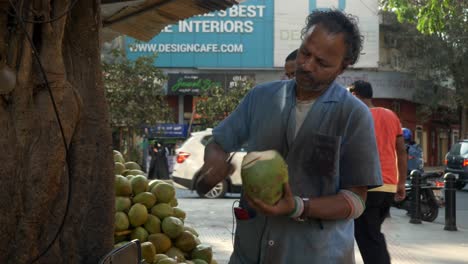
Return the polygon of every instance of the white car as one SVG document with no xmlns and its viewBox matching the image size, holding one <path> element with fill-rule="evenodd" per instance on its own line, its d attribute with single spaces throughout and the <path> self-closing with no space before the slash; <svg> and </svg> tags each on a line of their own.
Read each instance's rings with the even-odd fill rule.
<svg viewBox="0 0 468 264">
<path fill-rule="evenodd" d="M 195 184 L 194 174 L 200 169 L 203 164 L 204 149 L 207 143 L 212 136 L 211 129 L 207 129 L 199 132 L 193 132 L 189 138 L 184 142 L 180 148 L 176 149 L 176 163 L 175 161 L 173 172 L 171 177 L 174 182 L 190 190 L 195 190 Z M 231 161 L 235 168 L 233 174 L 225 180 L 217 185 L 209 192 L 205 195 L 197 192 L 200 197 L 213 198 L 221 198 L 227 193 L 240 193 L 242 184 L 240 173 L 241 164 L 243 158 L 246 154 L 245 150 L 242 149 L 235 153 Z"/>
</svg>

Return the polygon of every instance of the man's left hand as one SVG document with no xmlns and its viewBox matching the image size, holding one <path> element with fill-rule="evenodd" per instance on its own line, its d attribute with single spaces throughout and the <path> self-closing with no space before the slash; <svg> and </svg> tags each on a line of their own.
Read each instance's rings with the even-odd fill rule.
<svg viewBox="0 0 468 264">
<path fill-rule="evenodd" d="M 401 201 L 405 199 L 406 195 L 406 189 L 405 184 L 398 184 L 397 187 L 397 191 L 395 195 L 395 200 L 397 201 Z"/>
<path fill-rule="evenodd" d="M 271 205 L 267 204 L 257 198 L 249 197 L 246 193 L 245 197 L 251 207 L 257 211 L 265 215 L 270 216 L 288 215 L 293 211 L 295 207 L 295 203 L 293 195 L 291 191 L 289 183 L 285 183 L 283 186 L 283 196 L 275 205 Z"/>
</svg>

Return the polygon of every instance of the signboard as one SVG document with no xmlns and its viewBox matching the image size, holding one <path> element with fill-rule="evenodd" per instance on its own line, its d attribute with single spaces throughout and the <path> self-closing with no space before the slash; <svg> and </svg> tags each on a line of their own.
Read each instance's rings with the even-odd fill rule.
<svg viewBox="0 0 468 264">
<path fill-rule="evenodd" d="M 188 67 L 259 68 L 270 68 L 273 64 L 273 0 L 249 0 L 242 4 L 235 5 L 229 9 L 198 16 L 182 21 L 177 24 L 166 27 L 164 31 L 147 43 L 136 43 L 132 38 L 127 38 L 127 54 L 131 58 L 149 53 L 157 52 L 159 55 L 155 64 L 162 67 Z"/>
<path fill-rule="evenodd" d="M 311 12 L 317 9 L 322 10 L 331 8 L 335 8 L 356 16 L 359 22 L 359 26 L 361 33 L 364 37 L 363 48 L 359 61 L 352 67 L 361 68 L 377 68 L 379 59 L 379 31 L 378 0 L 299 0 L 293 1 L 275 0 L 274 35 L 275 50 L 274 57 L 274 66 L 279 67 L 283 67 L 285 59 L 289 53 L 298 48 L 301 42 L 301 31 L 305 24 L 307 15 Z"/>
<path fill-rule="evenodd" d="M 147 43 L 141 43 L 126 37 L 127 56 L 132 60 L 139 56 L 157 53 L 156 65 L 163 67 L 229 68 L 236 68 L 240 69 L 253 68 L 263 69 L 277 67 L 283 67 L 286 56 L 300 45 L 301 41 L 300 33 L 305 24 L 305 19 L 310 12 L 317 9 L 337 8 L 358 17 L 361 33 L 365 38 L 361 59 L 355 67 L 378 67 L 378 51 L 379 28 L 378 11 L 378 0 L 295 0 L 291 1 L 279 0 L 247 0 L 226 10 L 215 12 L 178 22 L 178 24 L 166 27 L 164 31 Z"/>
<path fill-rule="evenodd" d="M 224 74 L 168 74 L 168 82 L 167 95 L 199 95 L 208 90 L 215 88 L 221 88 L 226 89 L 230 88 L 234 86 L 236 82 L 241 81 L 245 81 L 248 79 L 252 79 L 255 77 L 252 75 L 246 75 Z"/>
<path fill-rule="evenodd" d="M 157 125 L 152 127 L 148 127 L 148 137 L 151 138 L 183 138 L 187 137 L 188 125 L 186 124 L 159 124 Z"/>
</svg>

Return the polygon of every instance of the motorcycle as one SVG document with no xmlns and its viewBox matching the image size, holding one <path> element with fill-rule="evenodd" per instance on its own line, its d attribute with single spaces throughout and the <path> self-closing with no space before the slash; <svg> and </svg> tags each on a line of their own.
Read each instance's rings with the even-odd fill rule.
<svg viewBox="0 0 468 264">
<path fill-rule="evenodd" d="M 438 217 L 439 207 L 442 207 L 444 203 L 444 199 L 442 189 L 444 188 L 443 183 L 439 180 L 443 177 L 443 172 L 433 172 L 429 173 L 422 173 L 420 179 L 420 196 L 421 216 L 421 220 L 428 222 L 432 222 Z M 393 206 L 399 209 L 405 209 L 408 213 L 406 214 L 411 215 L 413 208 L 413 201 L 414 197 L 413 192 L 413 188 L 411 176 L 409 176 L 406 183 L 406 196 L 404 200 L 400 201 L 395 201 Z"/>
</svg>

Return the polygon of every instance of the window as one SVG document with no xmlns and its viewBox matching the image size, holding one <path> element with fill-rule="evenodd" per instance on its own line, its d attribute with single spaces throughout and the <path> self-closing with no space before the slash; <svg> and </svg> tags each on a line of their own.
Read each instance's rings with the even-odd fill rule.
<svg viewBox="0 0 468 264">
<path fill-rule="evenodd" d="M 463 156 L 468 154 L 468 142 L 462 142 L 454 144 L 450 150 L 450 154 L 456 155 L 460 155 Z"/>
</svg>

